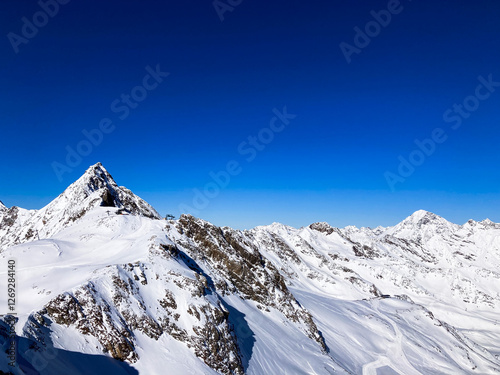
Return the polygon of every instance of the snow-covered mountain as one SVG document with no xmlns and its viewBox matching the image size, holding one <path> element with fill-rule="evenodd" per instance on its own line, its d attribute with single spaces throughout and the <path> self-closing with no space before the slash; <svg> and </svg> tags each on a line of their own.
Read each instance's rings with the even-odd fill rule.
<svg viewBox="0 0 500 375">
<path fill-rule="evenodd" d="M 9 367 L 6 351 L 9 344 L 7 319 L 0 319 L 0 371 L 26 374 L 311 374 L 500 374 L 500 223 L 471 221 L 459 226 L 427 211 L 418 211 L 392 228 L 335 228 L 324 222 L 297 229 L 276 223 L 244 231 L 217 227 L 206 221 L 184 214 L 177 220 L 163 220 L 151 206 L 124 187 L 119 187 L 100 163 L 95 165 L 50 204 L 36 212 L 0 205 L 0 263 L 5 265 L 0 278 L 6 280 L 6 259 L 17 259 L 17 368 Z M 7 307 L 7 295 L 0 293 L 0 306 Z"/>
<path fill-rule="evenodd" d="M 70 225 L 97 207 L 110 207 L 120 208 L 128 213 L 158 219 L 162 217 L 146 202 L 124 187 L 119 187 L 100 162 L 89 168 L 82 177 L 68 187 L 63 193 L 41 210 L 25 210 L 15 206 L 6 211 L 2 211 L 3 203 L 0 207 L 0 250 L 4 249 L 13 245 L 26 242 L 35 239 L 41 239 L 50 237 L 64 228 Z"/>
</svg>

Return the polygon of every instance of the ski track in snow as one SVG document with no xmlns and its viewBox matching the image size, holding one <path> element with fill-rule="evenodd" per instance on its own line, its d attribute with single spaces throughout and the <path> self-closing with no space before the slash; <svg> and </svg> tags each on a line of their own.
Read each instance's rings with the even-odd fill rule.
<svg viewBox="0 0 500 375">
<path fill-rule="evenodd" d="M 403 349 L 403 335 L 395 322 L 388 316 L 381 313 L 379 309 L 380 301 L 378 300 L 374 300 L 372 306 L 377 313 L 381 320 L 386 321 L 391 325 L 395 333 L 395 339 L 387 348 L 386 354 L 380 356 L 380 358 L 373 362 L 363 365 L 363 375 L 377 375 L 377 369 L 386 366 L 388 366 L 402 375 L 420 375 L 421 373 L 414 368 L 407 359 Z M 391 353 L 389 358 L 389 353 Z"/>
</svg>

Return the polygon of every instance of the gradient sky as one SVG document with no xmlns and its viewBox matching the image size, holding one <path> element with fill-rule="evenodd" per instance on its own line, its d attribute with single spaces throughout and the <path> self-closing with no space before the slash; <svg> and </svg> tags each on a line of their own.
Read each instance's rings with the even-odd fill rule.
<svg viewBox="0 0 500 375">
<path fill-rule="evenodd" d="M 487 218 L 500 223 L 500 87 L 480 90 L 483 100 L 468 99 L 468 107 L 475 106 L 458 128 L 443 119 L 445 112 L 475 95 L 480 76 L 500 83 L 500 4 L 497 0 L 440 2 L 401 0 L 399 11 L 348 63 L 339 46 L 343 42 L 354 45 L 355 27 L 363 28 L 374 19 L 371 12 L 387 9 L 388 1 L 283 1 L 244 0 L 220 18 L 211 0 L 67 1 L 46 24 L 36 1 L 6 0 L 0 3 L 0 35 L 1 100 L 0 199 L 7 205 L 41 209 L 93 164 L 100 160 L 117 181 L 151 203 L 161 213 L 181 214 L 179 207 L 193 206 L 194 188 L 202 192 L 213 174 L 225 169 L 231 159 L 238 163 L 240 169 L 206 206 L 191 213 L 222 226 L 248 228 L 276 221 L 298 227 L 322 220 L 336 226 L 392 226 L 418 209 L 430 210 L 456 223 Z M 447 137 L 413 172 L 390 188 L 384 173 L 397 173 L 401 155 L 405 160 L 417 148 L 415 141 L 430 138 L 436 128 L 442 128 Z M 59 179 L 52 163 L 65 164 L 68 146 L 74 149 L 85 138 L 81 131 L 98 128 L 103 117 L 113 121 L 114 130 Z M 110 105 L 143 83 L 147 66 L 171 73 L 124 119 Z M 269 126 L 274 110 L 285 108 L 296 117 L 248 162 L 249 156 L 238 151 L 239 145 Z M 24 20 L 33 21 L 34 15 L 41 27 L 14 50 L 9 32 L 22 37 Z"/>
</svg>

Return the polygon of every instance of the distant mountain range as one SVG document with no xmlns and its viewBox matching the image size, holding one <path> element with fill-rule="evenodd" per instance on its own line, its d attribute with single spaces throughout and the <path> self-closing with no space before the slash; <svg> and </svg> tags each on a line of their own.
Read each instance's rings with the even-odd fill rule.
<svg viewBox="0 0 500 375">
<path fill-rule="evenodd" d="M 16 259 L 16 313 L 17 367 L 8 366 L 9 315 L 0 319 L 0 373 L 24 374 L 407 374 L 500 374 L 500 225 L 487 220 L 456 225 L 431 212 L 417 211 L 397 225 L 386 228 L 335 228 L 324 222 L 297 229 L 277 223 L 244 231 L 215 225 L 186 214 L 175 220 L 163 220 L 153 207 L 124 187 L 119 186 L 99 162 L 43 209 L 37 210 L 0 206 L 0 285 L 7 285 L 7 259 Z M 0 314 L 7 313 L 7 290 L 0 292 Z"/>
</svg>

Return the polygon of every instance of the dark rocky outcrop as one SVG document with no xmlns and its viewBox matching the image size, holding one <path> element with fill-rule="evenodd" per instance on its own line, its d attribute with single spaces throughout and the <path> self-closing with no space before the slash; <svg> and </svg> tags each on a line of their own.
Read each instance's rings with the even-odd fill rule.
<svg viewBox="0 0 500 375">
<path fill-rule="evenodd" d="M 326 351 L 326 345 L 309 312 L 298 304 L 295 298 L 286 285 L 284 278 L 271 262 L 264 258 L 253 244 L 242 232 L 233 230 L 229 228 L 220 228 L 200 219 L 197 219 L 190 215 L 182 215 L 177 223 L 176 230 L 187 237 L 187 241 L 182 240 L 178 242 L 190 255 L 194 260 L 198 259 L 208 265 L 218 279 L 214 281 L 218 291 L 224 294 L 231 294 L 235 293 L 246 299 L 252 300 L 259 303 L 258 307 L 264 310 L 275 308 L 292 322 L 301 323 L 306 327 L 305 332 L 308 337 L 314 340 Z"/>
</svg>

